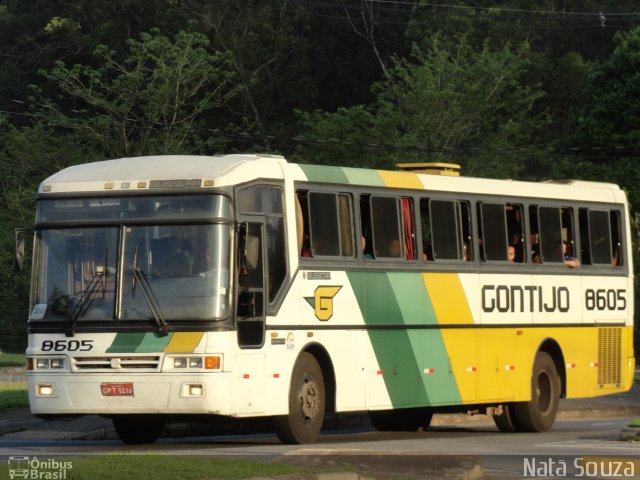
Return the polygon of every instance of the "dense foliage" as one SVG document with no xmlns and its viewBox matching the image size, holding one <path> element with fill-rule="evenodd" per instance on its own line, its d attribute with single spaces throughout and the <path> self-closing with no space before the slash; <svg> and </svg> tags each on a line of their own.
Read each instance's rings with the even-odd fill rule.
<svg viewBox="0 0 640 480">
<path fill-rule="evenodd" d="M 636 2 L 581 0 L 450 1 L 445 6 L 423 1 L 345 0 L 336 1 L 262 0 L 136 0 L 47 2 L 40 0 L 0 0 L 0 216 L 3 227 L 0 237 L 0 324 L 14 330 L 24 324 L 29 275 L 12 273 L 13 228 L 32 225 L 36 187 L 44 177 L 71 164 L 130 155 L 173 153 L 213 154 L 254 151 L 279 153 L 300 162 L 387 168 L 400 161 L 451 161 L 462 164 L 465 175 L 541 180 L 552 177 L 594 179 L 619 183 L 630 196 L 635 220 L 640 210 L 640 18 Z"/>
</svg>

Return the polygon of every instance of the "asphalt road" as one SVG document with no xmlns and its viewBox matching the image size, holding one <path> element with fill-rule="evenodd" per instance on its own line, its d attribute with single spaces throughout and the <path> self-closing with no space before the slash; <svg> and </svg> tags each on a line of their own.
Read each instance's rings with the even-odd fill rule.
<svg viewBox="0 0 640 480">
<path fill-rule="evenodd" d="M 634 460 L 634 478 L 640 478 L 640 443 L 619 441 L 620 433 L 632 418 L 640 416 L 640 385 L 635 384 L 631 391 L 611 396 L 577 400 L 562 400 L 558 421 L 551 432 L 535 434 L 507 434 L 499 432 L 489 417 L 435 416 L 433 426 L 424 432 L 403 433 L 395 432 L 383 433 L 374 431 L 361 417 L 333 420 L 333 428 L 325 430 L 316 444 L 300 446 L 282 445 L 271 432 L 237 435 L 213 435 L 209 428 L 175 424 L 166 430 L 167 436 L 152 446 L 126 446 L 116 439 L 110 421 L 96 416 L 90 416 L 68 421 L 45 422 L 31 416 L 27 409 L 0 414 L 0 457 L 22 456 L 43 458 L 65 456 L 122 454 L 199 455 L 229 456 L 290 463 L 320 469 L 347 466 L 356 467 L 371 479 L 476 479 L 499 480 L 513 478 L 526 478 L 525 461 L 530 468 L 546 468 L 560 460 L 571 466 L 579 459 L 600 458 Z M 579 478 L 570 470 L 565 478 Z M 200 436 L 184 436 L 195 430 Z M 553 475 L 536 475 L 545 479 Z M 349 480 L 360 477 L 343 477 Z M 608 478 L 590 476 L 585 478 Z"/>
</svg>

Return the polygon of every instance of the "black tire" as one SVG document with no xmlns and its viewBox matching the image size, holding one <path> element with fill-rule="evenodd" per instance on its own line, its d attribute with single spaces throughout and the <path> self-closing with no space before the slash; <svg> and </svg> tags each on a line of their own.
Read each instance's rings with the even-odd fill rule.
<svg viewBox="0 0 640 480">
<path fill-rule="evenodd" d="M 538 352 L 535 358 L 531 381 L 531 400 L 527 402 L 518 402 L 513 404 L 516 421 L 521 431 L 530 432 L 539 432 L 548 431 L 553 426 L 557 413 L 561 388 L 561 382 L 554 362 L 549 354 L 545 352 Z"/>
<path fill-rule="evenodd" d="M 493 419 L 496 425 L 500 431 L 508 433 L 520 431 L 520 427 L 515 416 L 513 405 L 512 403 L 508 403 L 503 405 L 503 411 L 501 415 L 493 415 Z"/>
<path fill-rule="evenodd" d="M 164 420 L 158 417 L 149 415 L 123 415 L 112 418 L 114 427 L 119 438 L 126 444 L 134 445 L 145 444 L 150 444 L 156 442 L 163 432 L 164 426 Z"/>
<path fill-rule="evenodd" d="M 372 424 L 378 431 L 412 431 L 425 430 L 429 427 L 433 415 L 431 411 L 423 409 L 409 409 L 405 410 L 379 411 L 370 411 L 369 416 Z"/>
<path fill-rule="evenodd" d="M 289 396 L 289 415 L 274 417 L 274 425 L 277 436 L 284 444 L 303 444 L 315 442 L 321 430 L 324 419 L 326 401 L 323 375 L 320 367 L 315 357 L 304 351 L 299 357 L 293 370 Z"/>
</svg>

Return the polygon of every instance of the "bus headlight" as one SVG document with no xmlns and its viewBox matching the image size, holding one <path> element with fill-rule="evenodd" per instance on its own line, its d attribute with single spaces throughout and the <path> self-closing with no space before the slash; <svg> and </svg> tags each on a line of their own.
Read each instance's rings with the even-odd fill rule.
<svg viewBox="0 0 640 480">
<path fill-rule="evenodd" d="M 201 369 L 203 364 L 203 359 L 200 357 L 191 357 L 188 359 L 189 363 L 189 368 L 196 368 Z"/>
<path fill-rule="evenodd" d="M 173 367 L 176 368 L 186 368 L 187 364 L 187 358 L 182 357 L 178 357 L 173 359 Z"/>
<path fill-rule="evenodd" d="M 52 369 L 60 369 L 64 368 L 64 360 L 61 358 L 54 358 L 56 359 L 51 359 L 51 360 L 50 364 Z"/>
<path fill-rule="evenodd" d="M 65 365 L 64 358 L 57 357 L 59 358 L 42 358 L 28 359 L 28 369 L 31 370 L 36 369 L 34 370 L 57 369 L 64 369 Z"/>
<path fill-rule="evenodd" d="M 197 356 L 171 356 L 165 358 L 164 367 L 167 370 L 171 370 L 182 369 L 194 371 L 222 371 L 222 354 L 213 354 L 215 355 Z"/>
<path fill-rule="evenodd" d="M 35 363 L 36 369 L 48 369 L 50 364 L 50 360 L 48 359 L 37 358 Z"/>
</svg>

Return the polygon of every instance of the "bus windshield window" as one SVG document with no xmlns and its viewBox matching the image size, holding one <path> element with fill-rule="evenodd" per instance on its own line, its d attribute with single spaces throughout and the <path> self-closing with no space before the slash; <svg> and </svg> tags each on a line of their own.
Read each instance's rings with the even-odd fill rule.
<svg viewBox="0 0 640 480">
<path fill-rule="evenodd" d="M 144 274 L 166 321 L 227 319 L 229 312 L 230 252 L 231 225 L 212 225 L 122 226 L 124 245 L 119 245 L 121 227 L 52 229 L 42 230 L 37 237 L 34 274 L 34 295 L 31 314 L 31 321 L 69 321 L 74 317 L 78 324 L 89 321 L 152 320 L 153 316 L 148 303 L 133 275 L 133 269 L 137 268 Z M 121 299 L 120 306 L 115 306 L 119 289 Z M 125 257 L 121 260 L 117 259 L 120 251 Z"/>
<path fill-rule="evenodd" d="M 181 226 L 149 226 L 129 227 L 125 229 L 123 289 L 121 315 L 123 320 L 152 318 L 151 310 L 143 294 L 136 287 L 132 269 L 137 268 L 143 272 L 166 320 L 205 320 L 226 318 L 229 313 L 229 298 L 230 266 L 229 253 L 230 225 Z"/>
<path fill-rule="evenodd" d="M 41 231 L 37 237 L 34 264 L 34 296 L 31 316 L 33 320 L 55 320 L 68 321 L 82 300 L 83 310 L 80 320 L 99 320 L 112 319 L 114 314 L 118 230 L 114 228 L 79 228 L 75 229 L 58 229 Z"/>
</svg>

